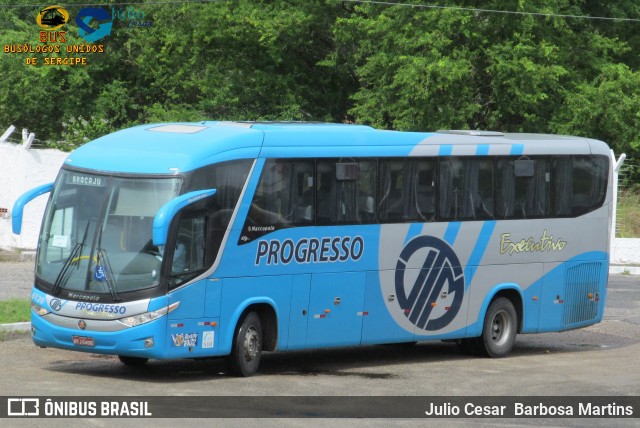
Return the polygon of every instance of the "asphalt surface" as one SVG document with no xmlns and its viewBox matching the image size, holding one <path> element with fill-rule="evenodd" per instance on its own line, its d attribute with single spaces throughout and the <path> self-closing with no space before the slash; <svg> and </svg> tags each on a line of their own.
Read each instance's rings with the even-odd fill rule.
<svg viewBox="0 0 640 428">
<path fill-rule="evenodd" d="M 30 298 L 30 291 L 33 284 L 34 272 L 34 262 L 0 262 L 0 300 L 6 300 L 14 298 Z"/>
</svg>

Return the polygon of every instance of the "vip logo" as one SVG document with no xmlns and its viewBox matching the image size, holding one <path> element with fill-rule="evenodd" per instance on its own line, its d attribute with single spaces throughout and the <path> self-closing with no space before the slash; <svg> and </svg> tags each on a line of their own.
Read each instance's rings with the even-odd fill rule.
<svg viewBox="0 0 640 428">
<path fill-rule="evenodd" d="M 447 326 L 455 317 L 460 309 L 464 293 L 464 274 L 458 258 L 453 250 L 446 242 L 431 236 L 420 236 L 410 241 L 403 249 L 397 263 L 395 273 L 395 287 L 399 305 L 410 322 L 421 329 L 429 331 L 439 330 Z M 415 271 L 406 266 L 419 264 L 423 260 L 421 268 L 415 276 Z M 433 310 L 438 307 L 437 311 Z"/>
</svg>

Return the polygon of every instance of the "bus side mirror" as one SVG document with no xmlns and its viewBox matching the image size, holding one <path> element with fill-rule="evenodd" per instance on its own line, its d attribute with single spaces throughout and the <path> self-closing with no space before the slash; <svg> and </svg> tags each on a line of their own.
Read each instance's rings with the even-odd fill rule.
<svg viewBox="0 0 640 428">
<path fill-rule="evenodd" d="M 20 235 L 21 231 L 23 214 L 24 206 L 35 198 L 52 190 L 54 183 L 49 183 L 30 190 L 26 192 L 17 199 L 13 206 L 12 213 L 12 229 L 14 234 Z"/>
<path fill-rule="evenodd" d="M 153 245 L 158 246 L 165 245 L 167 240 L 168 231 L 172 220 L 182 208 L 208 197 L 212 196 L 216 193 L 216 189 L 207 189 L 192 192 L 179 196 L 168 202 L 159 209 L 155 216 L 153 223 L 153 236 L 152 234 Z"/>
</svg>

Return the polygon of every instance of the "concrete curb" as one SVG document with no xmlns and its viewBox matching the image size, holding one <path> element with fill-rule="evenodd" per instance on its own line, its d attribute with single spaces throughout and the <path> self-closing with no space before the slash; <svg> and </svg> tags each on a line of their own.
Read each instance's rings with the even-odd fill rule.
<svg viewBox="0 0 640 428">
<path fill-rule="evenodd" d="M 611 265 L 609 271 L 609 275 L 627 275 L 636 276 L 640 275 L 640 266 L 630 265 Z"/>
<path fill-rule="evenodd" d="M 19 322 L 21 323 L 4 324 L 0 324 L 0 331 L 11 332 L 26 332 L 30 331 L 31 327 L 31 323 L 29 322 Z"/>
<path fill-rule="evenodd" d="M 35 262 L 36 258 L 36 251 L 18 251 L 6 250 L 0 249 L 0 262 Z"/>
</svg>

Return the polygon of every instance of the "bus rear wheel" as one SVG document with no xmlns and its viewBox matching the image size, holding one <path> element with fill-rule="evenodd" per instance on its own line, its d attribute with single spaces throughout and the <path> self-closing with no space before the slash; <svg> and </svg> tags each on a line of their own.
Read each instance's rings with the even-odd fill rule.
<svg viewBox="0 0 640 428">
<path fill-rule="evenodd" d="M 259 316 L 254 312 L 250 312 L 241 321 L 234 337 L 232 352 L 230 356 L 230 367 L 233 373 L 237 375 L 246 377 L 254 375 L 257 371 L 261 358 L 263 337 L 262 336 L 262 328 Z"/>
<path fill-rule="evenodd" d="M 498 358 L 505 357 L 512 349 L 514 345 L 516 336 L 518 323 L 516 310 L 510 300 L 504 297 L 500 297 L 492 302 L 489 307 L 485 316 L 482 336 L 480 342 L 482 352 L 489 357 Z"/>
<path fill-rule="evenodd" d="M 148 360 L 148 358 L 137 357 L 133 357 L 120 355 L 118 357 L 121 362 L 127 366 L 136 367 L 142 366 L 146 364 Z"/>
</svg>

